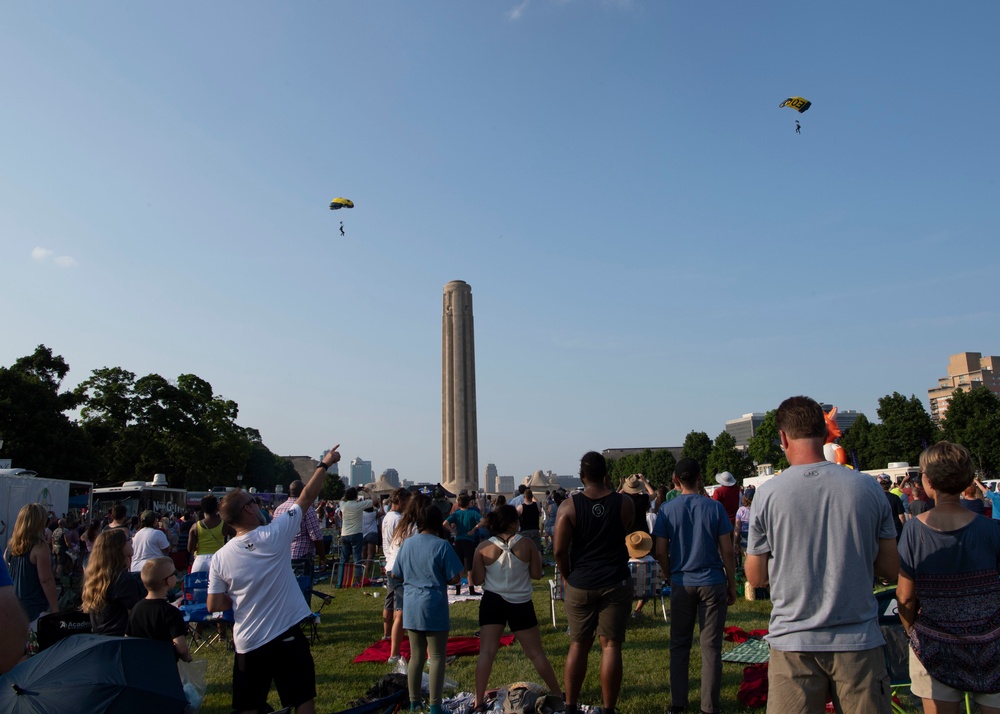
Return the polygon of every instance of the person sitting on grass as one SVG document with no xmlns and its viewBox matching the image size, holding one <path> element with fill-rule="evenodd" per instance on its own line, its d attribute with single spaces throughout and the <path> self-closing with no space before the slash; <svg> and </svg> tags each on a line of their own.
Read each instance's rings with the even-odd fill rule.
<svg viewBox="0 0 1000 714">
<path fill-rule="evenodd" d="M 131 609 L 125 633 L 126 637 L 138 637 L 173 643 L 176 658 L 188 662 L 192 660 L 187 641 L 187 626 L 179 609 L 170 604 L 166 598 L 168 593 L 176 583 L 177 578 L 175 566 L 172 559 L 168 557 L 158 557 L 147 561 L 143 566 L 141 577 L 148 594 Z"/>
<path fill-rule="evenodd" d="M 562 688 L 553 668 L 543 650 L 537 619 L 532 600 L 532 579 L 542 578 L 543 570 L 540 552 L 531 540 L 518 535 L 519 515 L 514 507 L 505 505 L 489 513 L 484 520 L 492 538 L 480 544 L 474 554 L 469 583 L 483 586 L 484 591 L 479 610 L 480 648 L 475 677 L 475 712 L 486 712 L 485 692 L 504 628 L 508 625 L 527 656 L 552 693 L 561 696 Z"/>
</svg>

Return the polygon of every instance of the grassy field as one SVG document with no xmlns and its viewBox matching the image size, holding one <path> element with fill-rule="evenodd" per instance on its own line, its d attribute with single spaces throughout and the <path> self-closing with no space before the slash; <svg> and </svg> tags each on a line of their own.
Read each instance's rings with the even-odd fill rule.
<svg viewBox="0 0 1000 714">
<path fill-rule="evenodd" d="M 323 610 L 319 641 L 312 646 L 317 672 L 317 712 L 328 714 L 342 710 L 391 669 L 387 664 L 353 664 L 353 658 L 382 636 L 381 610 L 383 590 L 372 588 L 361 590 L 334 590 L 321 586 L 317 589 L 335 594 L 336 599 Z M 664 711 L 669 702 L 669 629 L 652 601 L 643 608 L 647 617 L 634 621 L 623 649 L 624 673 L 619 709 L 626 714 L 645 714 Z M 232 655 L 219 646 L 213 651 L 203 649 L 196 657 L 209 659 L 209 689 L 201 711 L 205 714 L 228 714 L 231 710 L 231 683 Z M 549 615 L 547 578 L 536 583 L 534 601 L 546 652 L 560 678 L 569 643 L 561 603 L 557 603 L 559 629 L 553 629 Z M 516 644 L 499 651 L 489 685 L 499 687 L 521 680 L 542 682 Z M 740 599 L 729 611 L 727 623 L 748 631 L 767 627 L 770 601 L 750 602 Z M 744 708 L 736 698 L 744 665 L 723 663 L 722 708 L 727 712 L 764 711 Z M 478 601 L 451 606 L 451 635 L 470 636 L 478 631 Z M 594 706 L 601 703 L 598 673 L 598 645 L 594 645 L 580 703 Z M 476 657 L 459 657 L 447 668 L 447 676 L 457 681 L 462 690 L 473 691 Z M 691 660 L 691 703 L 697 712 L 700 687 L 700 660 L 696 638 Z M 275 709 L 281 708 L 273 688 L 269 702 Z M 726 642 L 724 650 L 736 645 Z"/>
</svg>

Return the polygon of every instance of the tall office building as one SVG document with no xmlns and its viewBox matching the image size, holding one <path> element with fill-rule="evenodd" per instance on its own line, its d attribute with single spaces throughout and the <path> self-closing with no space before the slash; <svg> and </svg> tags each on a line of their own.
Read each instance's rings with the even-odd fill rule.
<svg viewBox="0 0 1000 714">
<path fill-rule="evenodd" d="M 471 287 L 462 280 L 450 281 L 444 288 L 442 335 L 442 486 L 454 494 L 466 489 L 470 491 L 478 490 L 478 455 L 473 308 Z"/>
<path fill-rule="evenodd" d="M 494 463 L 488 463 L 484 473 L 484 488 L 487 493 L 497 493 L 497 484 L 498 472 Z"/>
<path fill-rule="evenodd" d="M 359 456 L 350 462 L 350 485 L 354 487 L 361 486 L 373 482 L 374 478 L 371 461 L 362 460 Z"/>
<path fill-rule="evenodd" d="M 970 391 L 978 387 L 985 387 L 995 394 L 1000 394 L 1000 375 L 997 371 L 1000 366 L 1000 357 L 994 356 L 983 357 L 981 353 L 973 352 L 965 352 L 951 355 L 947 370 L 947 377 L 939 378 L 937 387 L 928 390 L 931 417 L 936 423 L 945 417 L 949 402 L 955 390 L 960 388 L 964 391 Z"/>
<path fill-rule="evenodd" d="M 729 420 L 725 422 L 725 431 L 734 437 L 737 447 L 744 447 L 748 446 L 750 440 L 756 435 L 757 431 L 763 423 L 766 415 L 761 412 L 748 413 L 737 419 Z"/>
<path fill-rule="evenodd" d="M 515 482 L 514 476 L 498 476 L 497 481 L 497 493 L 506 494 L 513 494 L 515 490 L 514 480 Z"/>
<path fill-rule="evenodd" d="M 390 468 L 383 471 L 382 476 L 386 482 L 399 489 L 400 483 L 399 475 L 397 470 L 393 468 Z"/>
</svg>

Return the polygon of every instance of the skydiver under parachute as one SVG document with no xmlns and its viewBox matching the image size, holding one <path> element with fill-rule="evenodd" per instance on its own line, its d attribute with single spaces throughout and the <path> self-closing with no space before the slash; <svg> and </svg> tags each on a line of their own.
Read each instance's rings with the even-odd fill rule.
<svg viewBox="0 0 1000 714">
<path fill-rule="evenodd" d="M 796 110 L 801 114 L 808 110 L 811 106 L 811 102 L 803 97 L 789 97 L 780 104 L 779 103 L 779 108 L 787 107 Z M 795 122 L 795 134 L 801 134 L 801 127 L 800 123 L 797 119 Z"/>
<path fill-rule="evenodd" d="M 337 197 L 332 200 L 329 205 L 330 210 L 338 210 L 344 208 L 353 208 L 354 206 L 353 201 L 347 198 Z M 345 236 L 346 235 L 343 223 L 341 220 L 339 228 L 341 236 Z"/>
</svg>

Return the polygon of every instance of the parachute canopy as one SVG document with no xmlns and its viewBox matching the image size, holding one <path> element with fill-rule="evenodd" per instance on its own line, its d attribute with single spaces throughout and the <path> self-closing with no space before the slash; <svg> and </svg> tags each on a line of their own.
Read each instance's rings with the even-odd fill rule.
<svg viewBox="0 0 1000 714">
<path fill-rule="evenodd" d="M 811 102 L 803 97 L 789 97 L 779 105 L 779 108 L 787 107 L 795 109 L 800 113 L 807 111 L 811 106 Z"/>
<path fill-rule="evenodd" d="M 329 206 L 330 210 L 337 210 L 343 208 L 354 208 L 354 203 L 349 199 L 340 197 L 336 197 L 331 201 Z"/>
</svg>

